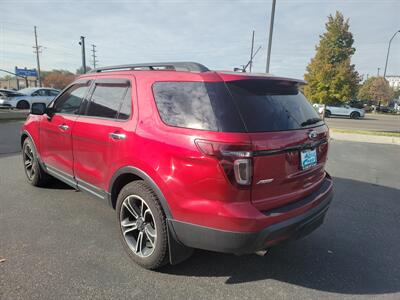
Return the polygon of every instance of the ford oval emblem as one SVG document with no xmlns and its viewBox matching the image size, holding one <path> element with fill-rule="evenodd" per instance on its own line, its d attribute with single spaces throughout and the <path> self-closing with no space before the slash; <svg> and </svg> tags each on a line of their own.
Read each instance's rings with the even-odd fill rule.
<svg viewBox="0 0 400 300">
<path fill-rule="evenodd" d="M 308 135 L 309 138 L 313 140 L 317 138 L 317 132 L 313 130 L 314 131 L 310 131 Z"/>
</svg>

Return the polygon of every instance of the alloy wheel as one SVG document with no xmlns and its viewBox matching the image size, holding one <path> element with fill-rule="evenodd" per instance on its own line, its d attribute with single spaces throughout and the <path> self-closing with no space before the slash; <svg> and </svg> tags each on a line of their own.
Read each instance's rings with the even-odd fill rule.
<svg viewBox="0 0 400 300">
<path fill-rule="evenodd" d="M 156 228 L 153 214 L 144 199 L 136 195 L 130 195 L 125 198 L 121 206 L 120 213 L 120 223 L 123 236 L 127 245 L 134 254 L 140 257 L 149 257 L 154 251 L 157 239 Z"/>
<path fill-rule="evenodd" d="M 33 180 L 32 179 L 35 174 L 35 170 L 34 165 L 35 161 L 34 154 L 30 146 L 30 145 L 27 144 L 24 148 L 23 158 L 25 170 L 29 180 Z"/>
</svg>

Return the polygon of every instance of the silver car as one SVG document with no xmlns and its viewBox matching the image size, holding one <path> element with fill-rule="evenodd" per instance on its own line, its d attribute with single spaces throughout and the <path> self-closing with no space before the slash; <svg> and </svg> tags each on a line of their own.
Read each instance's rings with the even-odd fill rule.
<svg viewBox="0 0 400 300">
<path fill-rule="evenodd" d="M 19 90 L 17 95 L 8 96 L 0 99 L 0 106 L 7 107 L 22 109 L 30 109 L 32 103 L 39 102 L 45 103 L 47 105 L 58 95 L 60 91 L 55 89 L 49 88 L 24 88 L 26 89 Z"/>
<path fill-rule="evenodd" d="M 353 119 L 363 118 L 365 116 L 365 112 L 364 109 L 360 109 L 349 106 L 350 105 L 342 104 L 344 105 L 330 106 L 326 106 L 325 111 L 325 117 L 336 116 L 345 116 L 349 117 Z M 324 109 L 323 105 L 318 107 L 318 110 L 320 114 L 322 114 Z"/>
</svg>

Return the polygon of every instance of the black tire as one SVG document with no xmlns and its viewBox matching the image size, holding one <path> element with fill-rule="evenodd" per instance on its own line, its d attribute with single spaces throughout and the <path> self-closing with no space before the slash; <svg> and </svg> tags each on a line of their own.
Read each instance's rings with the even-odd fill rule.
<svg viewBox="0 0 400 300">
<path fill-rule="evenodd" d="M 16 106 L 19 109 L 30 109 L 30 105 L 28 101 L 24 100 L 22 100 L 18 102 Z"/>
<path fill-rule="evenodd" d="M 331 112 L 328 110 L 326 110 L 325 113 L 325 117 L 329 118 L 331 116 Z"/>
<path fill-rule="evenodd" d="M 154 191 L 142 180 L 141 180 L 131 182 L 122 188 L 118 196 L 116 206 L 117 218 L 117 222 L 120 234 L 119 235 L 124 248 L 132 260 L 139 265 L 147 269 L 156 269 L 164 265 L 168 262 L 168 245 L 166 223 L 166 219 L 165 214 Z M 145 257 L 141 256 L 141 253 L 136 254 L 133 249 L 132 245 L 132 241 L 138 243 L 140 231 L 139 229 L 135 229 L 128 232 L 131 236 L 127 238 L 124 236 L 122 223 L 128 219 L 125 214 L 129 211 L 126 206 L 126 202 L 123 207 L 124 201 L 128 201 L 133 197 L 137 197 L 144 200 L 146 206 L 151 212 L 151 216 L 154 220 L 153 226 L 156 237 L 154 241 L 154 246 L 150 245 L 149 237 L 145 232 L 148 225 L 145 219 L 143 219 L 142 240 L 140 248 L 143 248 L 143 237 L 144 239 L 145 247 L 151 246 L 151 254 Z M 139 227 L 137 219 L 133 218 L 125 224 L 134 222 L 136 227 Z M 127 227 L 124 227 L 127 233 Z M 135 236 L 137 231 L 137 238 Z"/>
<path fill-rule="evenodd" d="M 353 112 L 350 114 L 350 118 L 353 119 L 359 119 L 360 118 L 360 114 L 357 112 Z"/>
<path fill-rule="evenodd" d="M 28 182 L 32 185 L 41 187 L 46 186 L 49 181 L 50 177 L 42 168 L 39 162 L 34 144 L 30 138 L 25 138 L 22 149 L 22 154 L 24 169 Z"/>
</svg>

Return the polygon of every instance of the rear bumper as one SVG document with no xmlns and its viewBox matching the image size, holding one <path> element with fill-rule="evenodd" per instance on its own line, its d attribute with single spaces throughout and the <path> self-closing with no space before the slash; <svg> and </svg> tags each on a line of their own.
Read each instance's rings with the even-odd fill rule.
<svg viewBox="0 0 400 300">
<path fill-rule="evenodd" d="M 170 229 L 173 230 L 176 239 L 184 245 L 189 247 L 220 252 L 226 253 L 243 254 L 250 253 L 267 248 L 286 240 L 300 238 L 312 232 L 322 224 L 330 203 L 333 197 L 332 180 L 328 177 L 326 180 L 322 199 L 319 194 L 314 196 L 321 198 L 316 205 L 301 214 L 295 216 L 272 224 L 257 232 L 239 232 L 229 231 L 211 228 L 174 220 L 168 220 Z M 301 203 L 303 199 L 297 201 Z"/>
</svg>

